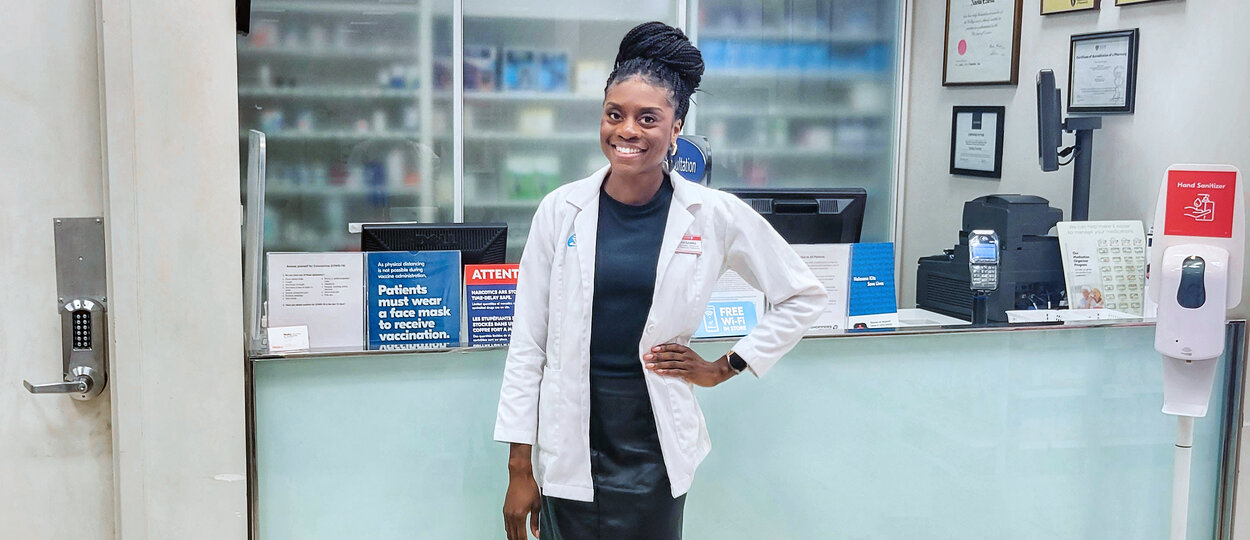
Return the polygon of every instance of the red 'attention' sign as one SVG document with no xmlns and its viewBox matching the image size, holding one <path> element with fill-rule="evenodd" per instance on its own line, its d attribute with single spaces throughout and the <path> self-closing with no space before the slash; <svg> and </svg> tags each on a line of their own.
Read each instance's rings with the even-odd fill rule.
<svg viewBox="0 0 1250 540">
<path fill-rule="evenodd" d="M 1168 173 L 1165 226 L 1164 234 L 1171 235 L 1222 238 L 1231 238 L 1233 217 L 1235 208 L 1236 171 L 1196 171 L 1174 170 Z"/>
</svg>

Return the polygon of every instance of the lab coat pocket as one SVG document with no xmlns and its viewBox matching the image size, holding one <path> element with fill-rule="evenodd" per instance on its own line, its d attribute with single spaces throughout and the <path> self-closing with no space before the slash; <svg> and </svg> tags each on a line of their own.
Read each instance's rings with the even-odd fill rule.
<svg viewBox="0 0 1250 540">
<path fill-rule="evenodd" d="M 667 381 L 669 400 L 676 430 L 677 440 L 683 451 L 688 453 L 692 451 L 697 440 L 699 429 L 699 423 L 695 405 L 693 392 L 691 384 L 679 379 L 672 378 Z"/>
<path fill-rule="evenodd" d="M 540 452 L 551 455 L 555 454 L 555 449 L 559 447 L 558 437 L 560 433 L 559 416 L 560 387 L 558 379 L 558 373 L 553 372 L 548 368 L 544 368 L 544 373 L 540 384 L 539 401 L 538 435 L 537 440 Z"/>
<path fill-rule="evenodd" d="M 680 313 L 686 313 L 697 307 L 701 313 L 703 306 L 695 306 L 702 295 L 704 279 L 702 270 L 703 256 L 699 254 L 687 253 L 677 253 L 672 257 L 666 280 L 673 285 L 671 297 L 673 301 L 680 303 Z"/>
</svg>

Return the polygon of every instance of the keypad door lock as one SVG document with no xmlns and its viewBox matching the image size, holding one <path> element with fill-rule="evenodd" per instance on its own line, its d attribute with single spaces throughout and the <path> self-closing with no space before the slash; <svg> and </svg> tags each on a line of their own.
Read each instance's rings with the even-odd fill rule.
<svg viewBox="0 0 1250 540">
<path fill-rule="evenodd" d="M 59 218 L 54 221 L 56 248 L 56 266 L 59 312 L 61 324 L 62 371 L 64 376 L 61 382 L 38 384 L 23 381 L 25 388 L 33 394 L 68 394 L 77 400 L 89 400 L 99 395 L 107 385 L 108 344 L 104 268 L 105 270 L 103 222 L 102 218 Z"/>
</svg>

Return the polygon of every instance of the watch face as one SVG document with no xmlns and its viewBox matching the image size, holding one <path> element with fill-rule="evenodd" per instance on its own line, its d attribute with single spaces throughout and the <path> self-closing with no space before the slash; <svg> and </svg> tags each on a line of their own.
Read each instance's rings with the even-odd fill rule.
<svg viewBox="0 0 1250 540">
<path fill-rule="evenodd" d="M 736 352 L 732 352 L 728 354 L 728 361 L 731 367 L 736 371 L 740 372 L 748 367 L 746 361 L 740 356 Z"/>
</svg>

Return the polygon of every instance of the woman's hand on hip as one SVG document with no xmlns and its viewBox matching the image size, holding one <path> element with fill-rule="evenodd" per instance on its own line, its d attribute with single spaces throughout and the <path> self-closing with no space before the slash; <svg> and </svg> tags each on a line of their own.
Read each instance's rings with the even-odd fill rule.
<svg viewBox="0 0 1250 540">
<path fill-rule="evenodd" d="M 535 538 L 539 538 L 539 517 L 541 505 L 541 496 L 537 483 L 533 476 L 530 460 L 531 445 L 512 443 L 509 462 L 509 483 L 503 508 L 506 535 L 508 540 L 527 540 L 526 527 L 527 516 L 529 518 L 529 530 Z"/>
<path fill-rule="evenodd" d="M 712 387 L 730 378 L 734 374 L 727 362 L 722 358 L 714 362 L 708 362 L 687 346 L 674 343 L 667 343 L 652 348 L 650 352 L 643 357 L 646 367 L 660 375 L 678 377 L 697 385 L 705 387 Z"/>
</svg>

